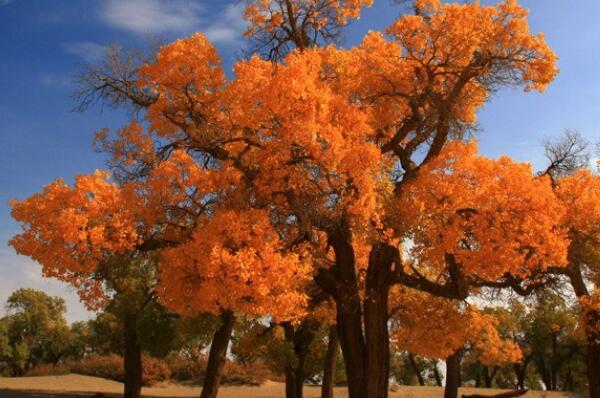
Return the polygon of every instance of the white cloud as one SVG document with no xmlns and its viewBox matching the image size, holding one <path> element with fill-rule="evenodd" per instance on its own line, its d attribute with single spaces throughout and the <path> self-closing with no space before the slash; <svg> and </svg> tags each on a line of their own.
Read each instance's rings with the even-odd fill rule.
<svg viewBox="0 0 600 398">
<path fill-rule="evenodd" d="M 240 40 L 245 27 L 245 22 L 243 18 L 244 2 L 240 1 L 229 4 L 221 11 L 213 15 L 208 15 L 205 7 L 196 0 L 173 0 L 169 1 L 151 0 L 106 0 L 100 10 L 100 19 L 113 28 L 126 30 L 138 35 L 152 35 L 169 33 L 182 34 L 189 34 L 196 31 L 201 31 L 205 33 L 208 39 L 215 43 L 231 43 Z"/>
<path fill-rule="evenodd" d="M 128 30 L 137 34 L 153 34 L 169 32 L 186 32 L 198 25 L 203 7 L 194 1 L 182 0 L 163 1 L 157 0 L 107 0 L 103 4 L 100 14 L 101 19 L 109 25 L 113 27 Z"/>
<path fill-rule="evenodd" d="M 81 58 L 85 61 L 91 63 L 97 62 L 103 58 L 106 52 L 106 46 L 94 42 L 84 41 L 79 42 L 67 42 L 61 43 L 61 46 L 66 53 L 70 54 L 75 55 Z"/>
<path fill-rule="evenodd" d="M 0 279 L 0 317 L 4 312 L 4 304 L 11 293 L 20 288 L 31 288 L 43 291 L 50 295 L 62 297 L 66 301 L 67 310 L 66 317 L 68 322 L 90 319 L 94 315 L 87 311 L 81 303 L 78 296 L 70 285 L 53 279 L 43 277 L 41 273 L 41 266 L 27 257 L 19 256 L 10 248 L 0 248 L 0 274 L 3 276 Z"/>
<path fill-rule="evenodd" d="M 217 16 L 213 22 L 200 29 L 200 30 L 204 32 L 207 38 L 214 43 L 225 42 L 232 42 L 240 40 L 247 24 L 243 18 L 243 14 L 245 6 L 242 2 L 234 4 L 229 4 L 221 14 Z"/>
</svg>

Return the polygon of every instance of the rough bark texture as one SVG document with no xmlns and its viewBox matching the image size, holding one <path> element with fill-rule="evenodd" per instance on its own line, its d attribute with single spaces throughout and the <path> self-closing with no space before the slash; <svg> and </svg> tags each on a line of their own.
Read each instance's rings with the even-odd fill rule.
<svg viewBox="0 0 600 398">
<path fill-rule="evenodd" d="M 384 244 L 373 246 L 370 253 L 369 264 L 366 274 L 366 292 L 364 301 L 361 303 L 354 253 L 348 228 L 341 226 L 328 234 L 329 243 L 335 252 L 335 266 L 328 270 L 322 270 L 317 276 L 318 284 L 335 299 L 337 314 L 337 329 L 347 374 L 349 398 L 386 398 L 388 394 L 389 362 L 388 310 L 388 295 L 393 273 L 393 265 L 399 258 L 398 249 Z"/>
<path fill-rule="evenodd" d="M 461 381 L 460 370 L 460 365 L 463 353 L 461 348 L 454 353 L 446 359 L 446 385 L 444 391 L 444 398 L 458 398 L 458 389 L 460 385 Z"/>
<path fill-rule="evenodd" d="M 221 324 L 214 334 L 211 344 L 206 371 L 200 398 L 216 398 L 221 379 L 223 368 L 225 364 L 227 350 L 231 337 L 233 328 L 235 321 L 235 317 L 232 311 L 228 310 L 224 310 L 221 314 Z"/>
<path fill-rule="evenodd" d="M 329 332 L 328 339 L 328 343 L 324 366 L 323 378 L 321 394 L 321 398 L 333 398 L 333 390 L 335 382 L 335 374 L 339 344 L 337 329 L 336 325 L 332 325 Z"/>
<path fill-rule="evenodd" d="M 366 295 L 364 306 L 366 349 L 366 378 L 368 397 L 387 398 L 388 394 L 389 374 L 389 346 L 388 321 L 388 305 L 389 289 L 392 270 L 392 266 L 396 259 L 397 249 L 386 245 L 373 246 L 370 254 L 366 280 Z"/>
<path fill-rule="evenodd" d="M 139 398 L 141 394 L 142 382 L 142 356 L 140 344 L 137 331 L 137 321 L 136 317 L 127 317 L 124 322 L 124 369 L 125 373 L 124 388 L 124 398 Z"/>
<path fill-rule="evenodd" d="M 328 238 L 335 252 L 336 263 L 334 272 L 337 283 L 334 294 L 336 300 L 338 334 L 347 374 L 349 398 L 366 398 L 365 365 L 366 360 L 364 339 L 362 331 L 362 320 L 361 305 L 358 290 L 358 284 L 354 259 L 354 251 L 352 247 L 349 232 L 345 229 L 340 228 Z"/>
</svg>

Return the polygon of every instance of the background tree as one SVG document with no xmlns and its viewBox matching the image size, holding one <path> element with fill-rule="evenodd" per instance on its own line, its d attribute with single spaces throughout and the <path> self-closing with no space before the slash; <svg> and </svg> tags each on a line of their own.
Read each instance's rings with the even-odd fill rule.
<svg viewBox="0 0 600 398">
<path fill-rule="evenodd" d="M 21 376 L 34 367 L 40 364 L 49 363 L 56 364 L 67 352 L 70 344 L 71 335 L 64 316 L 66 311 L 64 300 L 58 297 L 52 297 L 42 292 L 31 289 L 19 289 L 9 296 L 6 306 L 8 315 L 2 319 L 2 347 L 3 355 L 2 360 L 10 369 L 13 376 Z"/>
</svg>

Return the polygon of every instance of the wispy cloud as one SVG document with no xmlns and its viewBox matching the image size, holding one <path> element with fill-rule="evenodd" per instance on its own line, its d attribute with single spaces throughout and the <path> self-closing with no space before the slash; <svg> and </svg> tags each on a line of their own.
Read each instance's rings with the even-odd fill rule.
<svg viewBox="0 0 600 398">
<path fill-rule="evenodd" d="M 232 42 L 240 40 L 247 24 L 243 18 L 243 14 L 245 6 L 242 2 L 234 4 L 229 4 L 221 14 L 217 15 L 215 19 L 210 24 L 203 24 L 204 26 L 200 28 L 205 34 L 208 39 L 215 43 L 224 42 Z"/>
<path fill-rule="evenodd" d="M 40 76 L 40 80 L 43 86 L 50 88 L 70 88 L 72 82 L 70 77 L 68 76 L 49 73 L 44 73 Z"/>
<path fill-rule="evenodd" d="M 169 1 L 151 0 L 106 0 L 102 5 L 99 16 L 101 20 L 109 26 L 118 29 L 126 30 L 137 35 L 153 35 L 169 33 L 182 34 L 188 34 L 195 31 L 203 31 L 211 41 L 217 43 L 234 42 L 240 40 L 245 26 L 243 15 L 244 3 L 241 1 L 227 5 L 220 13 L 209 15 L 208 10 L 196 0 L 173 0 Z"/>
<path fill-rule="evenodd" d="M 101 19 L 109 25 L 116 28 L 127 30 L 137 34 L 153 34 L 171 32 L 184 32 L 188 31 L 199 24 L 200 19 L 200 15 L 204 8 L 198 2 L 186 0 L 175 0 L 167 2 L 156 0 L 108 0 L 104 2 L 100 12 Z"/>
<path fill-rule="evenodd" d="M 0 0 L 0 6 L 8 5 L 8 4 L 13 2 L 13 0 Z"/>
<path fill-rule="evenodd" d="M 66 53 L 74 55 L 79 57 L 85 61 L 90 63 L 94 63 L 102 59 L 106 52 L 106 46 L 94 42 L 84 41 L 79 42 L 67 42 L 61 43 L 61 46 Z"/>
</svg>

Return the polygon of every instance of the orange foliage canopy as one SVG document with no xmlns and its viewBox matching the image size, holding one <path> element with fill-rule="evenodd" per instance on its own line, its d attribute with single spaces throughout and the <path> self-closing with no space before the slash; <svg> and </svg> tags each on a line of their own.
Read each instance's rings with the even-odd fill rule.
<svg viewBox="0 0 600 398">
<path fill-rule="evenodd" d="M 530 165 L 515 162 L 505 157 L 491 160 L 477 154 L 474 142 L 463 144 L 456 142 L 448 145 L 441 154 L 421 169 L 419 175 L 404 187 L 403 196 L 395 205 L 398 228 L 412 244 L 409 254 L 423 273 L 435 276 L 446 273 L 449 268 L 455 266 L 466 279 L 489 281 L 501 279 L 506 273 L 521 279 L 552 265 L 565 266 L 568 246 L 567 231 L 561 222 L 566 211 L 554 194 L 548 177 L 541 177 L 534 174 Z"/>
<path fill-rule="evenodd" d="M 82 178 L 72 187 L 58 182 L 28 200 L 14 203 L 14 216 L 25 230 L 12 241 L 19 252 L 31 256 L 44 265 L 47 274 L 62 277 L 89 272 L 108 257 L 141 249 L 154 240 L 166 245 L 160 264 L 160 292 L 165 303 L 182 312 L 215 311 L 221 306 L 238 308 L 256 315 L 266 312 L 282 317 L 301 312 L 305 298 L 298 292 L 319 261 L 308 261 L 303 243 L 315 243 L 319 234 L 329 234 L 340 225 L 350 226 L 350 235 L 363 249 L 376 242 L 414 238 L 413 256 L 426 273 L 442 273 L 446 253 L 453 253 L 467 275 L 492 280 L 508 272 L 527 275 L 529 267 L 565 259 L 560 228 L 554 228 L 547 211 L 561 211 L 527 167 L 502 159 L 494 163 L 474 155 L 474 147 L 455 144 L 434 161 L 449 138 L 460 138 L 475 120 L 475 114 L 495 88 L 507 84 L 521 84 L 527 89 L 543 90 L 556 74 L 556 58 L 541 36 L 529 33 L 524 10 L 511 0 L 494 7 L 476 4 L 458 5 L 431 0 L 417 2 L 419 15 L 403 16 L 383 33 L 369 33 L 358 47 L 347 50 L 329 47 L 290 52 L 280 65 L 254 57 L 234 65 L 235 79 L 227 80 L 216 50 L 200 32 L 162 47 L 154 62 L 141 67 L 138 89 L 154 98 L 146 108 L 147 132 L 133 122 L 111 140 L 105 131 L 97 137 L 100 148 L 111 152 L 117 175 L 139 177 L 116 185 L 103 174 Z M 371 1 L 321 1 L 290 1 L 295 16 L 326 3 L 329 14 L 310 13 L 309 23 L 318 28 L 331 23 L 344 24 Z M 254 29 L 273 33 L 289 24 L 280 1 L 254 1 L 245 12 Z M 413 157 L 428 146 L 422 171 Z M 485 237 L 486 222 L 494 232 Z"/>
<path fill-rule="evenodd" d="M 485 365 L 495 365 L 516 362 L 520 360 L 522 354 L 519 348 L 515 343 L 500 336 L 497 329 L 498 321 L 494 316 L 482 313 L 474 306 L 465 307 L 456 301 L 437 297 L 432 297 L 425 293 L 408 290 L 403 290 L 396 298 L 399 304 L 393 317 L 393 326 L 391 336 L 397 348 L 427 357 L 446 358 L 469 343 L 480 353 L 480 360 Z"/>
</svg>

